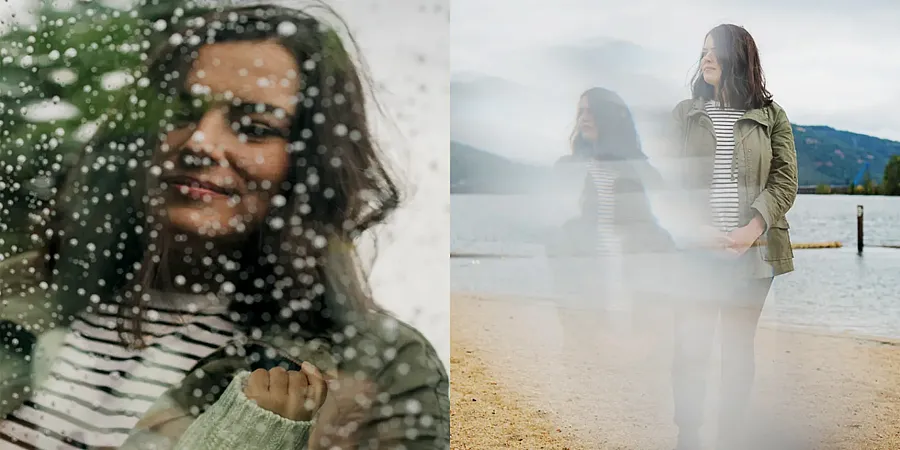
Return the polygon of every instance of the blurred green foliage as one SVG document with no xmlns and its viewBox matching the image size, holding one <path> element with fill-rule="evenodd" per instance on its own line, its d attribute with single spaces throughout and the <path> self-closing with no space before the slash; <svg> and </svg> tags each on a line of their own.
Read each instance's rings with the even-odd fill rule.
<svg viewBox="0 0 900 450">
<path fill-rule="evenodd" d="M 134 5 L 112 6 L 99 1 L 76 0 L 65 5 L 49 0 L 41 0 L 28 8 L 34 25 L 15 25 L 0 37 L 0 256 L 18 252 L 31 245 L 30 231 L 54 190 L 58 178 L 80 152 L 99 123 L 128 120 L 127 111 L 118 111 L 136 91 L 127 89 L 138 77 L 142 62 L 155 41 L 166 37 L 165 30 L 170 22 L 185 14 L 185 8 L 193 8 L 192 3 L 175 0 L 145 0 Z"/>
<path fill-rule="evenodd" d="M 883 187 L 884 195 L 900 196 L 900 154 L 892 156 L 885 168 L 883 180 L 884 180 Z"/>
</svg>

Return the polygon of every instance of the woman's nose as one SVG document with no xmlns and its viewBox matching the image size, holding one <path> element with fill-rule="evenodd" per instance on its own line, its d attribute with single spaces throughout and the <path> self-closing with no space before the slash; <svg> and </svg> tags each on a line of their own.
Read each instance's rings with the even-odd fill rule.
<svg viewBox="0 0 900 450">
<path fill-rule="evenodd" d="M 229 134 L 228 123 L 224 113 L 216 109 L 212 109 L 204 114 L 198 123 L 185 146 L 197 154 L 217 162 L 221 162 L 225 160 L 225 154 L 227 150 L 225 139 Z"/>
</svg>

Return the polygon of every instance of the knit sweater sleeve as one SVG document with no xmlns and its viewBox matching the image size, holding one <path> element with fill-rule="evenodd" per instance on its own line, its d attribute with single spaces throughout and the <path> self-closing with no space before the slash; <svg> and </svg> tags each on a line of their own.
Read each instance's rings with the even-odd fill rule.
<svg viewBox="0 0 900 450">
<path fill-rule="evenodd" d="M 227 449 L 282 450 L 302 448 L 306 444 L 312 423 L 308 421 L 294 421 L 262 408 L 245 396 L 243 390 L 250 373 L 242 370 L 234 379 L 217 402 L 205 412 L 188 428 L 175 445 L 174 450 L 204 450 Z"/>
<path fill-rule="evenodd" d="M 195 419 L 181 425 L 175 425 L 167 431 L 136 429 L 121 448 L 129 450 L 218 450 L 222 449 L 245 450 L 291 450 L 305 448 L 313 422 L 289 420 L 262 408 L 245 396 L 243 390 L 250 373 L 242 370 L 234 378 L 217 401 Z M 172 414 L 170 425 L 191 416 L 187 414 Z M 160 410 L 167 411 L 173 410 L 164 405 Z"/>
</svg>

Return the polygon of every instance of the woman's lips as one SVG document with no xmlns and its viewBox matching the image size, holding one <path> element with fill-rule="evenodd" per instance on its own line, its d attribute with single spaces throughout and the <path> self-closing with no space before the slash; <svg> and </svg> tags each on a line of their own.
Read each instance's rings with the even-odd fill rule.
<svg viewBox="0 0 900 450">
<path fill-rule="evenodd" d="M 215 184 L 184 176 L 173 177 L 163 180 L 166 185 L 174 189 L 180 193 L 189 197 L 199 199 L 206 197 L 229 197 L 237 194 L 232 190 L 221 187 Z"/>
<path fill-rule="evenodd" d="M 228 197 L 229 195 L 219 192 L 204 188 L 188 185 L 175 183 L 171 185 L 180 193 L 194 199 L 202 199 L 205 197 Z"/>
</svg>

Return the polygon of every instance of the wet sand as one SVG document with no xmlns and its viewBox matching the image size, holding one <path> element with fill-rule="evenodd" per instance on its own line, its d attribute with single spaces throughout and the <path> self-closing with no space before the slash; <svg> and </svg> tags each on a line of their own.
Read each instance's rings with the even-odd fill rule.
<svg viewBox="0 0 900 450">
<path fill-rule="evenodd" d="M 530 299 L 464 294 L 453 294 L 451 310 L 452 346 L 451 387 L 454 449 L 516 448 L 521 449 L 673 449 L 677 429 L 672 424 L 671 387 L 668 379 L 671 360 L 670 318 L 663 311 L 642 322 L 647 327 L 636 333 L 604 312 L 559 310 L 554 305 Z M 756 341 L 757 367 L 753 414 L 753 432 L 768 436 L 774 431 L 812 443 L 812 449 L 900 449 L 900 343 L 888 341 L 795 330 L 760 328 Z M 712 443 L 715 420 L 719 356 L 714 350 L 710 366 L 710 386 L 704 439 Z M 562 345 L 563 336 L 579 345 Z"/>
</svg>

